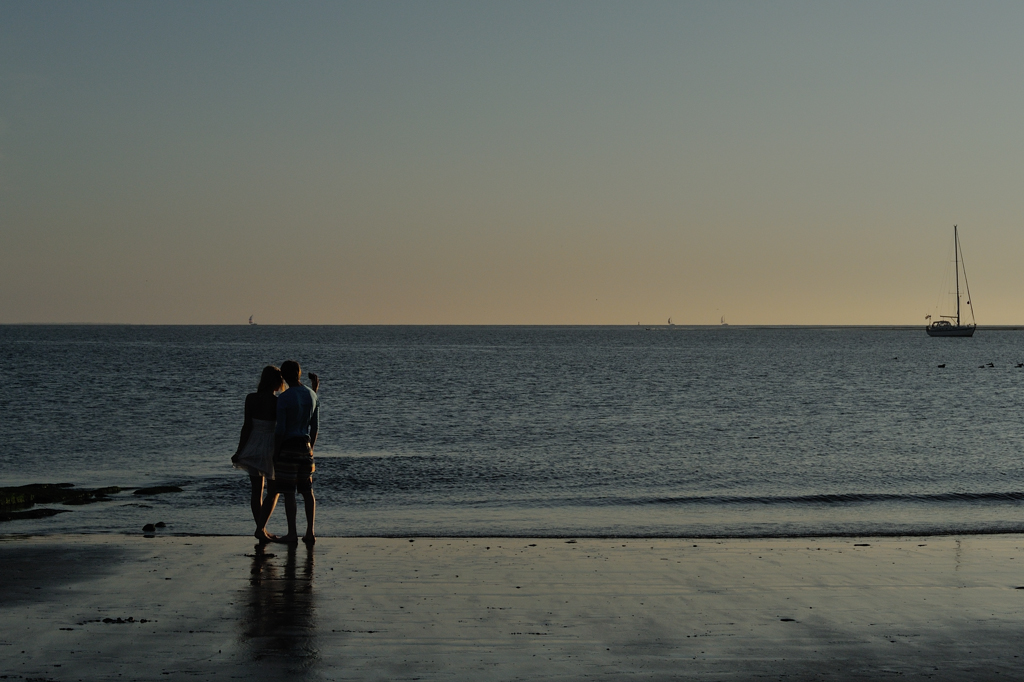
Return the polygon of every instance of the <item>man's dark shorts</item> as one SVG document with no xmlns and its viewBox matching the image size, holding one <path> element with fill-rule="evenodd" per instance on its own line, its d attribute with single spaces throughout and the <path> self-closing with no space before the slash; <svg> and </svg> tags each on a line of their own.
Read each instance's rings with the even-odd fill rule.
<svg viewBox="0 0 1024 682">
<path fill-rule="evenodd" d="M 311 448 L 308 441 L 297 439 L 292 439 L 282 444 L 281 450 L 274 458 L 275 477 L 272 484 L 274 493 L 303 493 L 311 491 L 312 481 L 312 473 L 316 471 Z"/>
</svg>

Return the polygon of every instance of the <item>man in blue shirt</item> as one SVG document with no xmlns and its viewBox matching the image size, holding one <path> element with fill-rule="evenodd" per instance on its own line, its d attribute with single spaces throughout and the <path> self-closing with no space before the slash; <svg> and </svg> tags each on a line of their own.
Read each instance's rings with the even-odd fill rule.
<svg viewBox="0 0 1024 682">
<path fill-rule="evenodd" d="M 295 497 L 296 491 L 303 496 L 307 523 L 306 532 L 302 539 L 308 544 L 314 544 L 315 499 L 312 489 L 312 474 L 315 470 L 313 451 L 318 431 L 319 400 L 315 391 L 319 383 L 315 374 L 309 374 L 314 390 L 301 384 L 301 368 L 297 362 L 289 360 L 281 364 L 281 373 L 289 388 L 278 397 L 274 460 L 275 479 L 270 482 L 255 535 L 261 542 L 274 541 L 295 544 L 298 540 L 296 522 L 297 509 Z M 265 527 L 275 507 L 279 495 L 283 496 L 288 525 L 288 533 L 280 537 L 269 536 Z"/>
</svg>

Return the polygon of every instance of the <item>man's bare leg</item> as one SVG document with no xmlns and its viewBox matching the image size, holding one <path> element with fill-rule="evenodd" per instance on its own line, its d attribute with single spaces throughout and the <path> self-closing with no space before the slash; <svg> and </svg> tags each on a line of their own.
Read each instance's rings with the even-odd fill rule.
<svg viewBox="0 0 1024 682">
<path fill-rule="evenodd" d="M 273 541 L 288 544 L 296 544 L 298 540 L 296 523 L 297 511 L 297 507 L 294 492 L 288 492 L 283 494 L 288 527 L 288 531 L 286 535 L 273 538 Z"/>
<path fill-rule="evenodd" d="M 314 527 L 316 504 L 315 497 L 311 488 L 303 492 L 305 512 L 307 523 L 307 529 L 305 534 L 302 539 L 306 544 L 313 544 L 315 541 Z"/>
</svg>

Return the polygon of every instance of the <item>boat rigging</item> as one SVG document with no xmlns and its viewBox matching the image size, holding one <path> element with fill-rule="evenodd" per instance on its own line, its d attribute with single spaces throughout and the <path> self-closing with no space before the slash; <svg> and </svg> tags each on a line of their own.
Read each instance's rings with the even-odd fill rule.
<svg viewBox="0 0 1024 682">
<path fill-rule="evenodd" d="M 958 229 L 954 224 L 954 242 L 953 246 L 954 256 L 956 310 L 955 315 L 938 315 L 943 319 L 933 320 L 931 315 L 926 316 L 926 320 L 932 320 L 925 328 L 929 336 L 946 337 L 972 337 L 977 326 L 974 316 L 966 273 L 963 263 L 963 257 L 958 235 Z M 961 295 L 960 278 L 961 270 L 963 273 L 964 289 L 966 293 L 966 305 L 970 312 L 971 324 L 962 324 L 961 315 Z"/>
</svg>

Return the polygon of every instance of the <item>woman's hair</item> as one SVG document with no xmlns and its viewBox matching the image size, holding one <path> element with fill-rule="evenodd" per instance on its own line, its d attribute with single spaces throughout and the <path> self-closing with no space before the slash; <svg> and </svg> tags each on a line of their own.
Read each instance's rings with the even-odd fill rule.
<svg viewBox="0 0 1024 682">
<path fill-rule="evenodd" d="M 269 365 L 263 369 L 259 383 L 257 388 L 257 392 L 272 392 L 276 391 L 281 387 L 283 380 L 281 371 L 277 366 Z"/>
</svg>

